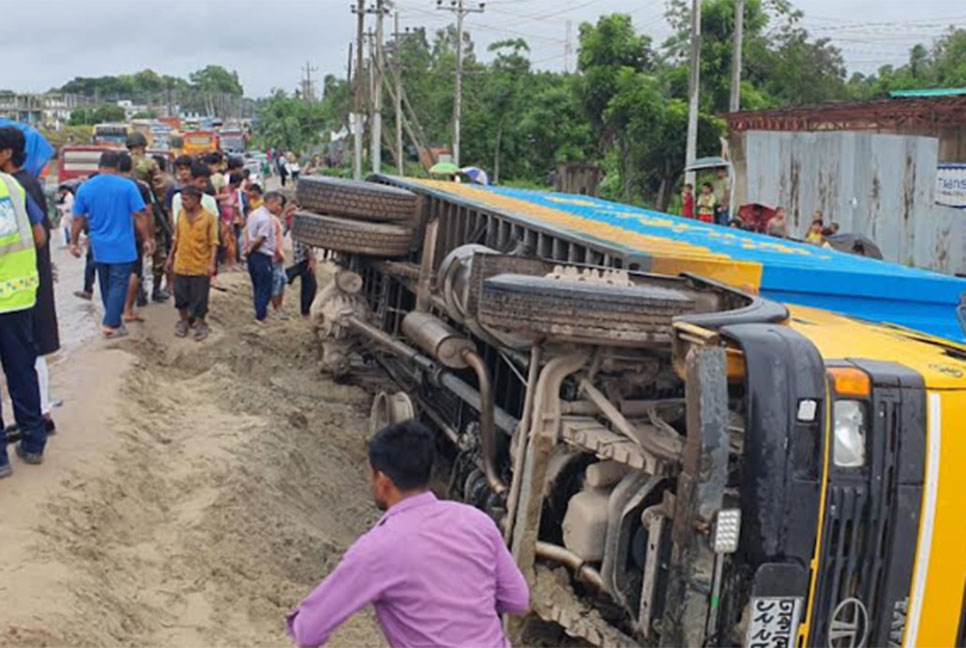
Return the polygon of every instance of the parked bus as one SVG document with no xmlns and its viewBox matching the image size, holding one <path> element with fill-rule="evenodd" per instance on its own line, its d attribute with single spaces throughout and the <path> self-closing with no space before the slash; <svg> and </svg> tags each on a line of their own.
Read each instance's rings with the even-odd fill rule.
<svg viewBox="0 0 966 648">
<path fill-rule="evenodd" d="M 191 131 L 183 134 L 183 153 L 192 156 L 201 155 L 220 150 L 220 139 L 217 133 L 210 131 Z"/>
<path fill-rule="evenodd" d="M 110 144 L 114 145 L 125 146 L 127 137 L 132 130 L 130 125 L 125 123 L 102 123 L 94 125 L 92 139 L 94 144 Z"/>
<path fill-rule="evenodd" d="M 99 159 L 102 153 L 116 147 L 82 145 L 80 146 L 64 146 L 60 149 L 57 166 L 57 172 L 58 182 L 62 182 L 88 176 L 97 171 Z"/>
<path fill-rule="evenodd" d="M 221 147 L 225 153 L 234 154 L 238 154 L 243 153 L 246 149 L 246 142 L 245 133 L 240 130 L 233 130 L 229 131 L 222 131 L 220 135 Z"/>
</svg>

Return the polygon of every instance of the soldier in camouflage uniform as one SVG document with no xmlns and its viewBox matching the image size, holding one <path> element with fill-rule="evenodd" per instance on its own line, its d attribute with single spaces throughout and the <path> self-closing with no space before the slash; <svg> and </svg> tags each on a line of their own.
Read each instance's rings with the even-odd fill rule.
<svg viewBox="0 0 966 648">
<path fill-rule="evenodd" d="M 152 300 L 156 302 L 163 302 L 170 298 L 169 292 L 161 288 L 163 276 L 165 275 L 164 268 L 171 239 L 170 224 L 162 201 L 166 191 L 166 182 L 157 162 L 146 154 L 147 140 L 143 133 L 133 131 L 128 137 L 126 143 L 133 159 L 135 178 L 147 184 L 151 190 L 151 204 L 154 214 L 156 248 L 152 256 L 152 273 L 153 277 Z"/>
</svg>

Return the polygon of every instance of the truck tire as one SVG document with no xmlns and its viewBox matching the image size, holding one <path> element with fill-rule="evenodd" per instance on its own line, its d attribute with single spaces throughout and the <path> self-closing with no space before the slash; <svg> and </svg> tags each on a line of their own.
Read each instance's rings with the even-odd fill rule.
<svg viewBox="0 0 966 648">
<path fill-rule="evenodd" d="M 417 196 L 411 192 L 403 189 L 374 183 L 319 176 L 299 177 L 297 184 L 296 198 L 299 208 L 318 213 L 344 217 L 373 222 L 411 222 L 416 218 L 418 201 Z"/>
<path fill-rule="evenodd" d="M 335 251 L 379 257 L 398 257 L 405 256 L 409 253 L 413 240 L 413 230 L 396 225 L 363 222 L 299 211 L 294 214 L 292 229 L 293 239 L 309 245 Z"/>
<path fill-rule="evenodd" d="M 661 287 L 641 285 L 628 286 L 511 274 L 503 274 L 484 280 L 479 303 L 479 322 L 485 326 L 535 336 L 590 343 L 597 342 L 620 345 L 634 345 L 653 342 L 664 342 L 670 339 L 672 320 L 676 316 L 695 312 L 695 303 L 691 298 L 677 291 Z"/>
</svg>

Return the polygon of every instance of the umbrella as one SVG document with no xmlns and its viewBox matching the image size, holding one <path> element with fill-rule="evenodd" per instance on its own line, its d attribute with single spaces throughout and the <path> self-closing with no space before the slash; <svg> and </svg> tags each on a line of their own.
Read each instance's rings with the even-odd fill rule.
<svg viewBox="0 0 966 648">
<path fill-rule="evenodd" d="M 46 164 L 53 155 L 53 148 L 44 136 L 34 127 L 22 123 L 0 118 L 0 127 L 12 126 L 22 131 L 26 141 L 26 160 L 22 167 L 34 176 L 39 176 Z"/>
<path fill-rule="evenodd" d="M 738 218 L 752 231 L 761 232 L 765 232 L 768 223 L 775 214 L 775 208 L 769 205 L 761 203 L 747 203 L 739 207 L 738 212 Z"/>
<path fill-rule="evenodd" d="M 459 174 L 460 170 L 455 164 L 444 162 L 440 162 L 431 167 L 429 171 L 430 174 L 441 175 L 455 175 Z"/>
<path fill-rule="evenodd" d="M 459 172 L 464 176 L 474 183 L 485 186 L 490 184 L 489 181 L 488 174 L 483 170 L 477 167 L 463 167 Z"/>
<path fill-rule="evenodd" d="M 826 243 L 836 250 L 857 255 L 882 260 L 883 256 L 879 248 L 873 240 L 861 234 L 846 233 L 827 236 L 825 239 Z"/>
</svg>

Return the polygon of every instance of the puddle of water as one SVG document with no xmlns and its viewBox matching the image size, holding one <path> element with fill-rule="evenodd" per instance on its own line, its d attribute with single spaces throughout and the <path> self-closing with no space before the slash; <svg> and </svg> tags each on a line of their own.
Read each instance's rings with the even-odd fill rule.
<svg viewBox="0 0 966 648">
<path fill-rule="evenodd" d="M 52 260 L 56 267 L 58 279 L 55 285 L 55 298 L 61 346 L 57 356 L 61 358 L 80 346 L 97 338 L 99 333 L 97 323 L 99 312 L 98 295 L 95 288 L 95 301 L 85 301 L 75 296 L 74 292 L 83 289 L 83 274 L 85 262 L 83 258 L 75 259 L 66 248 L 60 248 L 59 241 L 54 243 L 51 252 Z"/>
</svg>

